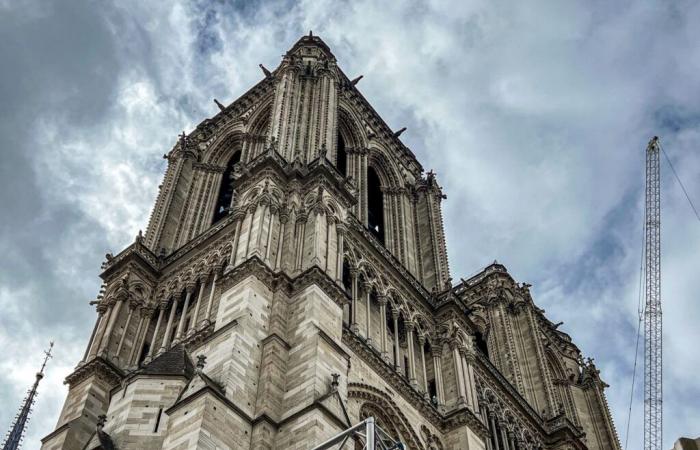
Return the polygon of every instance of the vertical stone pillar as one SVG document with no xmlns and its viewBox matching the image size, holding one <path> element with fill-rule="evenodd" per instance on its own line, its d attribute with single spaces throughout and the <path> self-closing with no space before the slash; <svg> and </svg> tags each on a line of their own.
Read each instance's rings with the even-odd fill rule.
<svg viewBox="0 0 700 450">
<path fill-rule="evenodd" d="M 342 223 L 338 222 L 336 225 L 337 242 L 336 263 L 336 280 L 341 286 L 343 279 L 343 272 L 344 250 L 344 242 L 345 228 Z"/>
<path fill-rule="evenodd" d="M 472 398 L 473 406 L 473 411 L 478 414 L 480 409 L 476 387 L 476 379 L 474 373 L 474 369 L 475 357 L 473 349 L 466 349 L 464 354 L 465 372 L 466 377 L 467 381 L 467 389 L 470 393 Z"/>
<path fill-rule="evenodd" d="M 358 271 L 355 269 L 351 269 L 351 277 L 352 281 L 351 286 L 351 295 L 352 299 L 351 308 L 351 329 L 356 335 L 359 331 L 359 326 L 357 322 L 357 299 L 359 294 L 358 291 Z"/>
<path fill-rule="evenodd" d="M 425 356 L 425 348 L 424 350 L 425 342 L 425 337 L 424 333 L 419 333 L 418 337 L 418 341 L 420 348 L 420 353 L 422 370 L 423 382 L 423 388 L 427 398 L 428 395 L 428 385 L 426 365 Z"/>
<path fill-rule="evenodd" d="M 119 361 L 120 357 L 121 350 L 122 350 L 126 335 L 127 335 L 129 326 L 132 318 L 133 313 L 137 306 L 136 302 L 132 301 L 128 301 L 128 306 L 129 310 L 122 334 L 120 339 L 118 345 L 115 355 L 116 360 Z M 135 344 L 136 337 L 135 335 L 134 344 Z"/>
<path fill-rule="evenodd" d="M 235 230 L 233 238 L 231 244 L 231 253 L 229 258 L 228 267 L 228 271 L 234 267 L 235 267 L 237 251 L 238 251 L 238 243 L 240 239 L 240 235 L 244 214 L 242 215 L 239 210 L 234 214 L 235 226 Z"/>
<path fill-rule="evenodd" d="M 185 323 L 187 312 L 192 294 L 194 289 L 194 284 L 188 283 L 186 287 L 186 295 L 185 300 L 179 321 L 174 341 L 173 342 L 174 345 L 181 341 Z"/>
<path fill-rule="evenodd" d="M 273 232 L 273 226 L 275 222 L 275 218 L 278 212 L 277 207 L 273 205 L 270 205 L 269 208 L 268 233 L 266 238 L 265 253 L 265 261 L 270 267 L 274 267 L 274 262 L 270 260 L 272 255 L 271 251 Z"/>
<path fill-rule="evenodd" d="M 490 424 L 491 438 L 493 445 L 494 450 L 501 450 L 501 445 L 500 447 L 499 441 L 498 430 L 496 426 L 495 413 L 489 409 L 488 416 Z"/>
<path fill-rule="evenodd" d="M 458 346 L 456 342 L 452 342 L 451 345 L 453 355 L 454 368 L 456 377 L 456 381 L 458 389 L 458 393 L 457 406 L 459 407 L 465 405 L 466 396 L 464 386 L 464 380 L 462 367 L 461 362 L 461 357 Z"/>
<path fill-rule="evenodd" d="M 281 269 L 283 248 L 284 236 L 285 229 L 289 218 L 286 208 L 280 211 L 279 222 L 279 233 L 277 247 L 277 251 L 276 255 L 275 260 L 274 270 L 277 271 Z"/>
<path fill-rule="evenodd" d="M 121 300 L 117 300 L 110 314 L 109 320 L 105 331 L 103 335 L 100 351 L 104 356 L 108 356 L 108 349 L 110 342 L 114 326 L 118 318 L 119 314 L 123 301 Z"/>
<path fill-rule="evenodd" d="M 442 360 L 441 356 L 442 354 L 442 350 L 440 346 L 436 346 L 432 348 L 433 363 L 435 376 L 436 388 L 436 393 L 438 402 L 438 406 L 442 407 L 445 403 L 444 386 L 442 375 Z"/>
<path fill-rule="evenodd" d="M 461 368 L 465 385 L 465 398 L 467 406 L 473 411 L 476 411 L 476 402 L 472 395 L 471 382 L 469 375 L 468 365 L 466 359 L 466 349 L 461 347 L 459 350 Z"/>
<path fill-rule="evenodd" d="M 134 344 L 130 352 L 127 363 L 130 367 L 136 365 L 134 359 L 139 357 L 134 355 L 141 354 L 145 340 L 147 332 L 147 327 L 142 334 L 143 325 L 147 317 L 150 317 L 150 309 L 142 305 L 141 305 L 139 309 L 139 321 L 134 339 Z"/>
<path fill-rule="evenodd" d="M 516 449 L 514 435 L 514 431 L 512 430 L 508 432 L 508 439 L 509 447 L 511 450 L 515 450 Z"/>
<path fill-rule="evenodd" d="M 384 295 L 380 295 L 378 299 L 380 308 L 380 326 L 381 348 L 382 359 L 388 360 L 387 340 L 386 313 L 387 297 Z"/>
<path fill-rule="evenodd" d="M 503 445 L 503 450 L 511 450 L 508 441 L 509 441 L 508 436 L 507 427 L 502 422 L 500 425 L 501 438 Z"/>
<path fill-rule="evenodd" d="M 106 325 L 107 320 L 108 316 L 107 312 L 112 310 L 103 303 L 101 301 L 97 306 L 98 317 L 95 328 L 93 332 L 93 338 L 91 339 L 91 343 L 88 347 L 88 351 L 84 360 L 88 360 L 93 358 L 97 354 L 100 343 L 101 338 L 103 329 Z"/>
<path fill-rule="evenodd" d="M 406 322 L 408 359 L 408 372 L 407 376 L 411 385 L 415 386 L 416 384 L 415 368 L 414 347 L 414 337 L 415 323 L 411 321 Z"/>
<path fill-rule="evenodd" d="M 365 329 L 366 333 L 366 341 L 368 345 L 372 345 L 371 330 L 371 286 L 366 280 L 363 286 L 366 303 L 366 312 L 365 316 L 366 320 L 366 325 Z"/>
<path fill-rule="evenodd" d="M 171 339 L 172 327 L 177 308 L 179 302 L 179 298 L 180 294 L 174 296 L 171 303 L 171 308 L 166 328 L 161 347 L 159 353 L 166 351 L 170 347 Z"/>
<path fill-rule="evenodd" d="M 158 307 L 159 313 L 158 317 L 152 338 L 151 342 L 151 346 L 149 352 L 147 356 L 147 360 L 150 360 L 153 356 L 155 352 L 156 346 L 156 341 L 159 330 L 163 319 L 165 308 L 166 302 L 162 302 Z"/>
<path fill-rule="evenodd" d="M 400 366 L 399 359 L 400 352 L 399 351 L 399 334 L 398 325 L 399 311 L 393 308 L 392 313 L 392 317 L 394 329 L 394 344 L 393 342 L 394 350 L 394 367 L 397 371 Z"/>
<path fill-rule="evenodd" d="M 217 265 L 213 267 L 213 276 L 212 285 L 205 314 L 205 318 L 202 326 L 208 326 L 211 322 L 211 312 L 213 304 L 215 289 L 216 291 L 216 284 L 220 270 L 221 270 L 221 266 Z"/>
<path fill-rule="evenodd" d="M 200 280 L 199 285 L 199 291 L 197 297 L 195 301 L 195 310 L 194 308 L 192 319 L 189 324 L 187 332 L 187 336 L 190 336 L 194 334 L 198 327 L 197 321 L 200 307 L 202 300 L 204 289 L 204 284 L 203 280 Z"/>
</svg>

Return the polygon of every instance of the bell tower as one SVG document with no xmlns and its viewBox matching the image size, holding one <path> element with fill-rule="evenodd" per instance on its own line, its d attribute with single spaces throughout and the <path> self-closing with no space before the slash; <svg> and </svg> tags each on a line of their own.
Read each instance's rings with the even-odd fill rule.
<svg viewBox="0 0 700 450">
<path fill-rule="evenodd" d="M 108 254 L 102 268 L 103 285 L 95 301 L 97 319 L 82 359 L 65 380 L 70 389 L 54 431 L 42 440 L 42 450 L 309 449 L 371 416 L 376 426 L 411 449 L 471 450 L 620 449 L 597 368 L 535 304 L 527 284 L 518 283 L 497 262 L 452 287 L 441 208 L 445 196 L 434 172 L 425 172 L 413 153 L 399 139 L 405 128 L 395 131 L 386 124 L 357 88 L 362 76 L 346 77 L 326 43 L 312 33 L 296 42 L 273 71 L 261 66 L 263 79 L 228 106 L 215 101 L 220 111 L 188 133 L 181 133 L 165 156 L 168 165 L 146 230 L 117 255 Z"/>
</svg>

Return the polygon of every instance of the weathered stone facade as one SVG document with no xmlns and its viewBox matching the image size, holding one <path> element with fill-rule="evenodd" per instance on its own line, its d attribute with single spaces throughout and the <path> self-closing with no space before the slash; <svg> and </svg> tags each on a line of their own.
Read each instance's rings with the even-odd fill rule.
<svg viewBox="0 0 700 450">
<path fill-rule="evenodd" d="M 101 275 L 105 283 L 98 298 L 96 326 L 83 359 L 66 381 L 71 389 L 55 430 L 43 440 L 43 449 L 308 449 L 368 415 L 411 449 L 620 449 L 597 369 L 533 302 L 527 285 L 516 283 L 501 264 L 494 263 L 476 276 L 451 285 L 440 205 L 445 197 L 432 172 L 426 174 L 410 150 L 406 148 L 345 75 L 322 39 L 309 35 L 299 40 L 271 73 L 240 98 L 181 138 L 167 155 L 168 167 L 146 233 L 116 256 L 108 255 Z"/>
</svg>

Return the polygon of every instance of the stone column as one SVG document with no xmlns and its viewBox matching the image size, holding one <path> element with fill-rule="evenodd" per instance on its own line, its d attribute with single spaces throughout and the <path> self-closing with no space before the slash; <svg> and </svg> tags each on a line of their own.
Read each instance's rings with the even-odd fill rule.
<svg viewBox="0 0 700 450">
<path fill-rule="evenodd" d="M 460 346 L 459 350 L 460 362 L 460 366 L 462 373 L 462 377 L 464 381 L 465 400 L 468 408 L 474 411 L 474 402 L 472 398 L 470 384 L 468 374 L 467 365 L 465 359 L 466 349 Z"/>
<path fill-rule="evenodd" d="M 200 280 L 199 291 L 196 299 L 195 308 L 193 314 L 192 319 L 189 324 L 187 332 L 188 337 L 194 334 L 197 329 L 197 320 L 199 313 L 199 311 L 202 300 L 204 289 L 204 282 Z"/>
<path fill-rule="evenodd" d="M 134 356 L 141 353 L 145 340 L 147 329 L 142 333 L 142 329 L 146 318 L 150 316 L 150 312 L 147 307 L 141 306 L 139 310 L 139 322 L 134 340 L 134 344 L 130 352 L 127 363 L 131 366 L 133 366 L 136 364 L 134 360 L 135 357 L 138 358 L 138 356 Z"/>
<path fill-rule="evenodd" d="M 457 343 L 453 342 L 451 345 L 453 354 L 454 368 L 456 376 L 456 380 L 458 389 L 458 406 L 464 406 L 466 397 L 464 386 L 464 380 L 462 367 L 461 362 L 461 357 Z"/>
<path fill-rule="evenodd" d="M 117 300 L 110 314 L 109 320 L 105 331 L 103 335 L 101 346 L 100 353 L 107 356 L 109 344 L 110 342 L 112 333 L 115 323 L 118 319 L 119 314 L 123 301 L 121 300 Z"/>
<path fill-rule="evenodd" d="M 399 353 L 399 334 L 398 325 L 399 311 L 394 309 L 392 312 L 392 317 L 394 329 L 394 367 L 397 372 L 400 365 L 399 360 L 400 351 Z"/>
<path fill-rule="evenodd" d="M 423 383 L 423 388 L 427 398 L 428 394 L 428 384 L 426 366 L 424 344 L 425 346 L 425 336 L 422 332 L 418 336 L 418 341 L 420 348 L 421 363 L 422 367 Z"/>
<path fill-rule="evenodd" d="M 470 349 L 466 349 L 464 356 L 465 370 L 465 374 L 467 381 L 467 391 L 471 394 L 473 409 L 474 413 L 478 413 L 480 408 L 479 406 L 478 397 L 476 389 L 476 380 L 474 374 L 474 367 L 475 358 L 474 351 Z"/>
<path fill-rule="evenodd" d="M 381 316 L 380 326 L 381 348 L 382 358 L 386 360 L 388 359 L 387 341 L 386 312 L 387 298 L 385 295 L 381 295 L 378 300 L 380 308 L 380 318 Z"/>
<path fill-rule="evenodd" d="M 171 303 L 171 308 L 166 328 L 161 347 L 159 353 L 166 351 L 170 347 L 171 339 L 172 327 L 177 308 L 179 302 L 179 298 L 180 294 L 178 292 L 178 295 L 174 296 Z"/>
<path fill-rule="evenodd" d="M 438 406 L 444 406 L 445 399 L 444 398 L 444 385 L 442 377 L 442 369 L 441 348 L 438 346 L 432 348 L 433 363 L 434 367 L 436 387 L 436 393 L 438 401 Z"/>
<path fill-rule="evenodd" d="M 505 425 L 501 423 L 500 429 L 503 446 L 503 450 L 511 450 L 509 446 L 508 440 L 508 434 L 507 429 Z"/>
<path fill-rule="evenodd" d="M 495 450 L 492 437 L 493 436 L 493 432 L 490 426 L 488 421 L 488 417 L 487 416 L 484 423 L 489 431 L 489 435 L 485 441 L 486 446 L 486 450 Z"/>
<path fill-rule="evenodd" d="M 120 340 L 118 346 L 115 356 L 118 362 L 120 355 L 131 320 L 134 311 L 137 305 L 134 301 L 129 301 L 128 304 L 129 311 Z M 137 337 L 135 336 L 133 345 Z"/>
<path fill-rule="evenodd" d="M 274 270 L 277 271 L 281 269 L 282 258 L 284 237 L 284 233 L 289 216 L 285 209 L 280 212 L 279 221 L 279 233 L 277 247 L 277 251 L 276 255 L 275 260 Z"/>
<path fill-rule="evenodd" d="M 211 322 L 211 312 L 213 304 L 215 289 L 216 291 L 216 284 L 221 267 L 217 265 L 213 269 L 213 277 L 212 286 L 209 297 L 207 307 L 205 314 L 205 318 L 203 322 L 203 326 L 208 326 Z"/>
<path fill-rule="evenodd" d="M 372 345 L 371 330 L 371 285 L 366 281 L 363 285 L 366 303 L 366 312 L 365 316 L 366 320 L 366 341 L 368 345 Z"/>
<path fill-rule="evenodd" d="M 515 450 L 516 448 L 515 446 L 514 431 L 509 431 L 508 434 L 508 439 L 509 447 L 511 450 Z"/>
<path fill-rule="evenodd" d="M 238 212 L 235 217 L 235 230 L 231 245 L 232 247 L 231 254 L 229 258 L 228 270 L 232 269 L 235 265 L 238 248 L 238 242 L 240 238 L 240 233 L 242 225 L 242 218 L 240 212 Z"/>
<path fill-rule="evenodd" d="M 407 337 L 408 363 L 408 371 L 407 378 L 409 379 L 409 383 L 414 386 L 416 385 L 415 369 L 414 348 L 414 344 L 413 339 L 414 337 L 415 323 L 409 320 L 406 324 Z"/>
<path fill-rule="evenodd" d="M 155 353 L 156 345 L 156 341 L 157 337 L 162 321 L 164 314 L 166 302 L 162 302 L 158 307 L 159 313 L 158 317 L 152 338 L 151 342 L 151 346 L 148 353 L 147 358 L 149 361 Z"/>
<path fill-rule="evenodd" d="M 176 333 L 173 345 L 178 344 L 181 340 L 184 328 L 187 312 L 192 294 L 194 289 L 194 284 L 187 284 L 186 289 L 186 296 L 185 301 L 178 324 Z"/>
<path fill-rule="evenodd" d="M 273 267 L 274 263 L 271 259 L 271 248 L 273 233 L 273 225 L 275 222 L 275 217 L 277 214 L 277 209 L 275 206 L 271 205 L 269 209 L 268 234 L 266 239 L 265 258 L 266 263 L 271 267 Z"/>
<path fill-rule="evenodd" d="M 343 279 L 343 271 L 344 249 L 344 240 L 345 228 L 343 224 L 339 222 L 336 224 L 337 242 L 337 247 L 336 276 L 336 280 L 341 286 Z"/>
<path fill-rule="evenodd" d="M 359 331 L 359 326 L 357 322 L 357 308 L 358 286 L 359 281 L 358 278 L 358 272 L 355 268 L 350 270 L 352 282 L 351 285 L 351 295 L 352 299 L 351 308 L 351 329 L 356 335 Z"/>
<path fill-rule="evenodd" d="M 491 434 L 491 439 L 493 443 L 494 450 L 502 450 L 499 442 L 498 429 L 496 428 L 495 413 L 489 410 L 488 415 L 490 424 Z"/>
<path fill-rule="evenodd" d="M 108 316 L 106 313 L 111 310 L 107 306 L 102 303 L 97 305 L 98 317 L 95 328 L 93 332 L 93 338 L 91 339 L 91 343 L 88 347 L 88 351 L 84 360 L 89 360 L 97 354 L 102 334 L 101 329 L 105 326 Z"/>
</svg>

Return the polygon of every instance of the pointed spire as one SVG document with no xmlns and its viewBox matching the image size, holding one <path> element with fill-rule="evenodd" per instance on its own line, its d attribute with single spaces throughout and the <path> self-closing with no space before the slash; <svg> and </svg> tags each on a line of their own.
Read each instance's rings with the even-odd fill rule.
<svg viewBox="0 0 700 450">
<path fill-rule="evenodd" d="M 37 396 L 37 389 L 40 381 L 44 376 L 44 371 L 48 361 L 52 356 L 53 341 L 51 341 L 48 350 L 44 351 L 45 357 L 41 366 L 40 371 L 36 374 L 34 383 L 24 400 L 19 412 L 14 421 L 3 443 L 2 450 L 17 450 L 20 448 L 29 419 L 32 408 Z"/>
<path fill-rule="evenodd" d="M 213 100 L 218 107 L 221 111 L 224 111 L 226 107 L 215 98 Z"/>
</svg>

